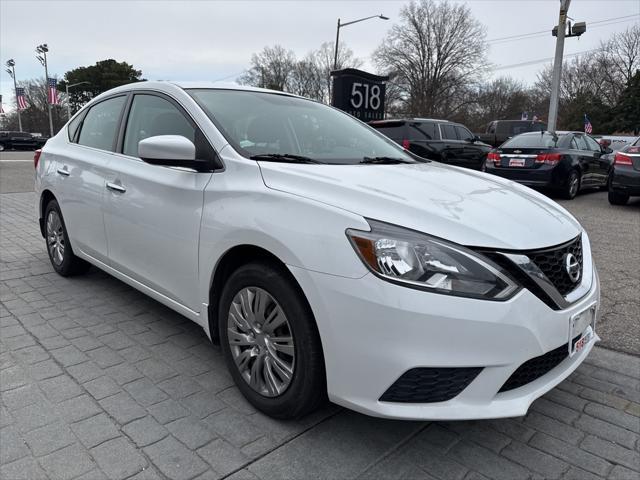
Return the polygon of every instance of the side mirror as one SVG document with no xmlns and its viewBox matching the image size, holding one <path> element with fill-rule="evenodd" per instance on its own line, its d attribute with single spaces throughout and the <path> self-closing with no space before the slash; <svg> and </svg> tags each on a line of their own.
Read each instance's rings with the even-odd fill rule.
<svg viewBox="0 0 640 480">
<path fill-rule="evenodd" d="M 140 141 L 138 145 L 138 156 L 145 162 L 158 165 L 167 165 L 180 166 L 184 162 L 195 161 L 196 153 L 195 145 L 185 137 L 177 135 L 160 135 L 146 138 Z"/>
<path fill-rule="evenodd" d="M 471 140 L 473 142 L 481 142 L 481 138 L 479 136 L 475 135 Z"/>
<path fill-rule="evenodd" d="M 607 147 L 603 149 L 603 151 L 606 155 L 607 154 L 613 153 L 613 149 L 609 148 L 611 147 Z"/>
</svg>

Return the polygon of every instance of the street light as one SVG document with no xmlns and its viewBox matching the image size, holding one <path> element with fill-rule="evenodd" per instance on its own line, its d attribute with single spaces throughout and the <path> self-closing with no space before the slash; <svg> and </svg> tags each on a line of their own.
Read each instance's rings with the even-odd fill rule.
<svg viewBox="0 0 640 480">
<path fill-rule="evenodd" d="M 357 23 L 371 19 L 378 18 L 384 20 L 389 20 L 389 18 L 381 14 L 379 15 L 375 15 L 348 22 L 342 24 L 340 18 L 338 18 L 336 36 L 334 58 L 334 62 L 333 69 L 336 70 L 337 68 L 338 52 L 338 48 L 340 28 Z"/>
<path fill-rule="evenodd" d="M 45 68 L 45 88 L 47 92 L 47 99 L 48 97 L 49 81 L 47 59 L 47 53 L 49 49 L 47 44 L 41 44 L 36 47 L 36 57 Z M 47 101 L 49 120 L 50 131 L 50 135 L 52 138 L 54 134 L 52 116 L 51 102 Z"/>
<path fill-rule="evenodd" d="M 6 63 L 7 68 L 6 71 L 12 78 L 14 83 L 14 92 L 16 96 L 16 106 L 17 110 L 19 127 L 19 131 L 22 132 L 22 126 L 20 110 L 20 106 L 18 105 L 17 90 L 17 86 L 15 72 L 15 63 L 14 59 L 9 59 Z"/>
<path fill-rule="evenodd" d="M 69 85 L 68 84 L 67 82 L 65 85 L 65 87 L 67 99 L 67 110 L 68 118 L 70 121 L 71 115 L 70 100 L 69 93 L 69 89 L 79 85 L 85 84 L 89 84 L 91 83 L 87 81 L 84 81 Z"/>
</svg>

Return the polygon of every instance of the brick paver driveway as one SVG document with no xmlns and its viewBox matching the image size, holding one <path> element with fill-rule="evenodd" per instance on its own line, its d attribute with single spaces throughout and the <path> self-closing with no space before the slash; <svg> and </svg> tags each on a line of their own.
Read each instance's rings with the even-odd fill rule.
<svg viewBox="0 0 640 480">
<path fill-rule="evenodd" d="M 227 374 L 219 351 L 196 325 L 118 281 L 94 269 L 86 276 L 64 280 L 52 271 L 33 214 L 34 193 L 1 194 L 0 351 L 0 478 L 4 480 L 29 479 L 184 479 L 371 478 L 424 479 L 627 478 L 637 480 L 640 469 L 640 358 L 598 348 L 568 381 L 536 402 L 526 418 L 492 421 L 424 423 L 377 420 L 331 406 L 299 422 L 274 421 L 256 412 L 240 395 Z"/>
</svg>

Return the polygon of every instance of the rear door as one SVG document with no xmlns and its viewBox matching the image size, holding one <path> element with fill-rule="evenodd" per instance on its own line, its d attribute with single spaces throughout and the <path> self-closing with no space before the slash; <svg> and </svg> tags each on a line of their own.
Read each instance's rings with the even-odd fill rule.
<svg viewBox="0 0 640 480">
<path fill-rule="evenodd" d="M 113 155 L 116 143 L 118 127 L 127 95 L 120 95 L 103 100 L 91 107 L 83 117 L 75 119 L 70 125 L 68 130 L 70 135 L 68 147 L 55 154 L 57 185 L 55 193 L 61 209 L 73 249 L 84 253 L 104 263 L 108 263 L 107 244 L 103 220 L 103 199 L 105 188 L 105 179 L 108 169 L 108 164 Z"/>
<path fill-rule="evenodd" d="M 440 123 L 439 125 L 443 143 L 442 156 L 443 161 L 448 164 L 460 166 L 465 166 L 464 155 L 464 142 L 458 139 L 458 135 L 455 128 L 455 125 L 451 123 Z"/>
<path fill-rule="evenodd" d="M 596 157 L 595 153 L 588 144 L 586 135 L 582 134 L 575 134 L 575 139 L 579 149 L 579 161 L 583 174 L 581 182 L 583 186 L 592 186 L 600 183 L 599 172 L 600 168 L 599 161 L 599 155 Z"/>
<path fill-rule="evenodd" d="M 195 143 L 198 158 L 208 158 L 215 153 L 195 123 L 175 100 L 157 92 L 143 92 L 132 95 L 126 119 L 123 123 L 119 151 L 110 163 L 105 186 L 105 225 L 109 248 L 109 259 L 114 268 L 195 312 L 200 312 L 198 282 L 198 252 L 200 223 L 203 206 L 203 191 L 213 174 L 197 172 L 191 169 L 151 165 L 138 158 L 138 141 L 155 135 L 182 135 Z"/>
<path fill-rule="evenodd" d="M 424 158 L 438 160 L 441 158 L 442 141 L 441 141 L 438 127 L 435 122 L 423 121 L 408 122 L 407 128 L 410 145 L 410 150 L 414 153 Z"/>
<path fill-rule="evenodd" d="M 455 125 L 455 128 L 458 139 L 463 143 L 461 160 L 464 167 L 477 170 L 481 169 L 487 153 L 487 148 L 478 143 L 474 142 L 475 135 L 470 132 L 467 128 L 461 125 Z"/>
<path fill-rule="evenodd" d="M 584 135 L 588 147 L 593 155 L 594 163 L 593 174 L 595 183 L 596 182 L 600 185 L 606 185 L 608 179 L 608 175 L 610 167 L 610 163 L 604 154 L 600 145 L 595 139 L 588 135 Z"/>
</svg>

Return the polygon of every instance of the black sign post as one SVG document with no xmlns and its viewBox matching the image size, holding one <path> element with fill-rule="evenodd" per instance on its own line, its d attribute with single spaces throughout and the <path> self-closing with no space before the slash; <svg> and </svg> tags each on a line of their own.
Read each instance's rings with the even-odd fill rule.
<svg viewBox="0 0 640 480">
<path fill-rule="evenodd" d="M 386 87 L 385 82 L 389 80 L 389 76 L 380 76 L 352 68 L 331 71 L 332 79 L 332 105 L 344 111 L 365 122 L 383 119 L 384 115 L 384 110 Z"/>
</svg>

